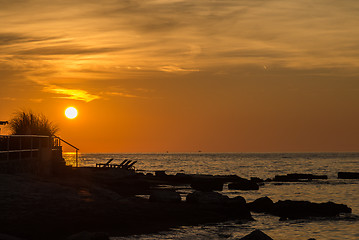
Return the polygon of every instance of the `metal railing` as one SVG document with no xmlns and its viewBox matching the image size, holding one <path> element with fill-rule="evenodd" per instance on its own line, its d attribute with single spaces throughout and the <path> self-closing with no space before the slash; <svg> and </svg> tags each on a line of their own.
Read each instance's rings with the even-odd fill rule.
<svg viewBox="0 0 359 240">
<path fill-rule="evenodd" d="M 78 167 L 78 154 L 79 148 L 78 148 L 61 138 L 57 136 L 53 136 L 29 135 L 0 135 L 0 160 L 4 160 L 8 161 L 14 159 L 20 160 L 24 158 L 33 158 L 38 157 L 38 153 L 40 148 L 50 148 L 53 150 L 61 150 L 61 142 L 63 142 L 76 150 L 76 167 Z"/>
<path fill-rule="evenodd" d="M 54 136 L 55 142 L 58 142 L 58 145 L 61 146 L 61 142 L 63 142 L 69 146 L 75 149 L 76 155 L 76 167 L 78 167 L 78 154 L 79 148 L 78 148 L 70 143 L 61 138 L 57 136 Z"/>
<path fill-rule="evenodd" d="M 23 158 L 33 158 L 38 152 L 40 148 L 45 147 L 58 147 L 53 145 L 49 136 L 29 135 L 0 135 L 0 160 L 8 160 L 16 158 L 20 160 Z"/>
</svg>

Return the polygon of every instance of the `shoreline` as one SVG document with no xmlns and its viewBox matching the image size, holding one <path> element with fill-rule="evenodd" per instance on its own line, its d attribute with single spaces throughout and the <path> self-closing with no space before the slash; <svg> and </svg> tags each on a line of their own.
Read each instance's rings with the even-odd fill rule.
<svg viewBox="0 0 359 240">
<path fill-rule="evenodd" d="M 183 203 L 168 203 L 150 202 L 146 199 L 142 199 L 138 197 L 125 197 L 113 191 L 94 184 L 82 178 L 69 177 L 64 179 L 55 178 L 47 179 L 27 176 L 0 174 L 0 210 L 2 214 L 0 222 L 0 233 L 6 234 L 27 239 L 49 239 L 49 235 L 54 240 L 63 239 L 73 234 L 84 231 L 103 232 L 116 236 L 125 236 L 137 234 L 153 233 L 179 226 L 218 222 L 241 218 L 230 212 L 230 209 L 223 206 L 199 206 Z"/>
</svg>

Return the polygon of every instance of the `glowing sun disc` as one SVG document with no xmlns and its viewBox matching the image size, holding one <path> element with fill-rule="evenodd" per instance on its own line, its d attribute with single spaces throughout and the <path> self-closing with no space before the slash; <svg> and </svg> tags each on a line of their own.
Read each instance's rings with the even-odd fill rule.
<svg viewBox="0 0 359 240">
<path fill-rule="evenodd" d="M 76 118 L 78 113 L 76 108 L 72 107 L 68 107 L 65 111 L 65 116 L 70 119 L 72 119 Z"/>
</svg>

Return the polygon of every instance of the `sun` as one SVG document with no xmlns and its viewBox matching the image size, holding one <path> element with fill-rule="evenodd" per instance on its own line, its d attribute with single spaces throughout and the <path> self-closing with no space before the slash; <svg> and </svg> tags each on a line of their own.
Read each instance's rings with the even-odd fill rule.
<svg viewBox="0 0 359 240">
<path fill-rule="evenodd" d="M 68 107 L 65 111 L 65 116 L 70 119 L 73 119 L 77 117 L 78 113 L 77 109 L 73 107 Z"/>
</svg>

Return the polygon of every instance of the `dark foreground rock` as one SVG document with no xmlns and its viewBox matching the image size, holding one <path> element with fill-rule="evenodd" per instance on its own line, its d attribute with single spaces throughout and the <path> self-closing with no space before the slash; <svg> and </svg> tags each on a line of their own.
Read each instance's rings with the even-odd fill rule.
<svg viewBox="0 0 359 240">
<path fill-rule="evenodd" d="M 195 192 L 188 194 L 186 198 L 186 203 L 191 204 L 208 208 L 208 209 L 213 208 L 221 208 L 223 212 L 223 215 L 232 215 L 237 217 L 235 218 L 240 218 L 249 220 L 253 220 L 253 219 L 249 210 L 247 207 L 245 199 L 243 197 L 239 196 L 233 198 L 229 198 L 229 197 L 216 192 L 205 192 L 195 191 Z"/>
<path fill-rule="evenodd" d="M 287 219 L 297 219 L 313 217 L 333 217 L 337 216 L 341 213 L 351 213 L 352 209 L 343 204 L 337 204 L 332 202 L 322 203 L 314 203 L 307 201 L 296 201 L 286 200 L 284 201 L 279 201 L 275 203 L 271 212 L 273 214 L 277 216 L 281 217 L 282 220 Z"/>
<path fill-rule="evenodd" d="M 125 236 L 133 234 L 138 234 L 156 232 L 184 225 L 194 225 L 240 219 L 251 219 L 249 211 L 237 201 L 233 200 L 232 204 L 195 204 L 183 202 L 151 202 L 146 199 L 122 196 L 115 192 L 98 186 L 93 182 L 88 182 L 81 178 L 57 179 L 39 179 L 27 177 L 0 174 L 0 232 L 9 235 L 30 240 L 35 239 L 40 240 L 47 239 L 56 240 L 65 239 L 69 236 L 79 232 L 104 232 L 112 236 Z"/>
<path fill-rule="evenodd" d="M 298 219 L 314 217 L 333 217 L 337 216 L 342 213 L 351 213 L 352 209 L 343 204 L 337 204 L 332 202 L 320 203 L 315 203 L 307 201 L 293 201 L 291 200 L 279 201 L 275 203 L 268 197 L 262 197 L 252 202 L 247 204 L 248 208 L 252 211 L 256 212 L 267 213 L 277 216 L 281 217 L 282 220 L 289 219 Z"/>
<path fill-rule="evenodd" d="M 247 204 L 249 209 L 254 212 L 270 213 L 272 212 L 274 207 L 274 203 L 270 198 L 266 196 L 266 197 L 259 198 L 252 202 Z"/>
<path fill-rule="evenodd" d="M 192 188 L 199 191 L 222 191 L 223 189 L 223 181 L 213 178 L 201 178 L 203 179 L 198 178 L 197 179 L 193 179 L 190 185 L 191 187 Z"/>
<path fill-rule="evenodd" d="M 0 232 L 0 240 L 24 240 L 24 239 L 12 236 L 5 234 L 1 234 Z"/>
<path fill-rule="evenodd" d="M 274 240 L 266 234 L 260 230 L 254 230 L 254 231 L 240 239 L 241 240 Z"/>
<path fill-rule="evenodd" d="M 154 190 L 150 195 L 150 196 L 149 200 L 153 202 L 158 202 L 177 203 L 181 202 L 181 198 L 180 194 L 173 190 Z"/>
<path fill-rule="evenodd" d="M 105 233 L 99 232 L 82 232 L 75 234 L 68 237 L 66 240 L 109 240 L 109 236 Z"/>
<path fill-rule="evenodd" d="M 229 199 L 229 197 L 221 194 L 217 192 L 209 192 L 195 191 L 195 192 L 188 194 L 186 198 L 186 202 L 190 203 L 199 204 L 226 204 Z"/>
<path fill-rule="evenodd" d="M 259 189 L 259 185 L 254 181 L 248 180 L 249 179 L 240 178 L 233 182 L 228 184 L 228 189 L 233 190 L 257 190 Z"/>
</svg>

